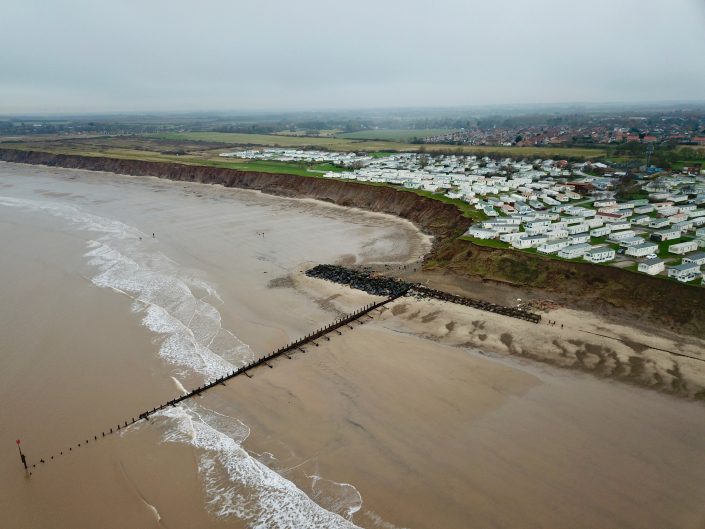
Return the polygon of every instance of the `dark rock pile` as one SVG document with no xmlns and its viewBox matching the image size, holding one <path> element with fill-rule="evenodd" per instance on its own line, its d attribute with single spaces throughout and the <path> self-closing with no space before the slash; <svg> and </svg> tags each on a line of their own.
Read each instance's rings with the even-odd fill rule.
<svg viewBox="0 0 705 529">
<path fill-rule="evenodd" d="M 364 291 L 370 294 L 387 297 L 404 294 L 413 284 L 391 278 L 380 276 L 373 276 L 370 271 L 359 270 L 355 270 L 336 265 L 321 264 L 309 269 L 306 273 L 307 276 L 326 280 L 341 284 L 347 285 L 353 288 Z"/>
<path fill-rule="evenodd" d="M 499 305 L 480 300 L 463 297 L 409 282 L 374 274 L 370 269 L 362 269 L 358 270 L 336 265 L 321 264 L 309 269 L 305 275 L 349 286 L 373 295 L 391 297 L 389 296 L 411 295 L 417 298 L 430 298 L 462 305 L 535 323 L 540 322 L 542 316 L 522 309 Z"/>
</svg>

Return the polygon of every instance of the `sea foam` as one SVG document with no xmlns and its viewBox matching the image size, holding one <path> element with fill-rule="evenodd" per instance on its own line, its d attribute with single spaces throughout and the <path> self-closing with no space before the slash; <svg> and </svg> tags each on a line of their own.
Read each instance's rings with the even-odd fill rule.
<svg viewBox="0 0 705 529">
<path fill-rule="evenodd" d="M 142 323 L 162 338 L 158 354 L 185 375 L 201 374 L 205 380 L 221 376 L 250 361 L 254 354 L 247 345 L 222 326 L 221 315 L 214 304 L 222 304 L 215 287 L 194 271 L 183 270 L 175 262 L 145 243 L 150 238 L 139 230 L 119 221 L 91 214 L 73 206 L 60 203 L 0 196 L 0 205 L 47 213 L 70 222 L 75 228 L 94 233 L 96 238 L 87 242 L 86 262 L 97 271 L 90 280 L 97 286 L 125 294 L 133 300 L 133 310 L 142 315 Z M 235 516 L 246 521 L 252 528 L 356 528 L 350 518 L 361 508 L 362 500 L 354 486 L 311 476 L 311 498 L 291 482 L 250 455 L 240 444 L 249 436 L 249 428 L 238 419 L 226 416 L 192 403 L 159 412 L 170 424 L 164 435 L 164 441 L 189 444 L 200 451 L 198 469 L 204 484 L 208 510 L 218 517 Z M 310 498 L 319 499 L 320 505 Z"/>
<path fill-rule="evenodd" d="M 249 432 L 246 426 L 236 419 L 216 415 L 210 410 L 204 409 L 195 404 L 173 408 L 169 408 L 157 414 L 178 426 L 169 428 L 164 435 L 164 441 L 187 444 L 200 449 L 199 468 L 205 486 L 207 506 L 212 513 L 219 517 L 234 516 L 246 521 L 250 527 L 280 529 L 288 528 L 327 529 L 344 529 L 357 527 L 349 520 L 320 506 L 295 485 L 251 456 L 241 445 Z"/>
</svg>

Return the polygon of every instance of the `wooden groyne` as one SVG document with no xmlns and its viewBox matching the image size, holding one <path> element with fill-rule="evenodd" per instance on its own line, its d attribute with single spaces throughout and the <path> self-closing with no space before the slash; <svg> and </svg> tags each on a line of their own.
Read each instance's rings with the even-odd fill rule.
<svg viewBox="0 0 705 529">
<path fill-rule="evenodd" d="M 267 362 L 296 351 L 307 345 L 311 344 L 318 346 L 317 339 L 324 338 L 330 333 L 344 326 L 348 326 L 355 321 L 375 310 L 395 300 L 407 292 L 401 292 L 379 302 L 367 305 L 352 314 L 339 318 L 330 324 L 264 356 L 254 360 L 248 364 L 237 369 L 228 374 L 192 390 L 177 398 L 169 401 L 151 410 L 146 411 L 139 415 L 139 419 L 147 419 L 150 415 L 170 406 L 174 406 L 184 401 L 200 394 L 235 377 L 243 374 L 247 375 L 249 371 L 264 364 L 271 368 L 272 366 Z"/>
<path fill-rule="evenodd" d="M 290 359 L 292 354 L 298 351 L 305 352 L 303 348 L 309 345 L 319 346 L 317 340 L 330 339 L 327 335 L 345 326 L 352 328 L 351 324 L 375 310 L 403 296 L 409 295 L 419 298 L 436 299 L 527 321 L 538 324 L 541 320 L 540 315 L 517 308 L 508 307 L 448 293 L 421 285 L 383 276 L 376 276 L 368 271 L 355 270 L 335 265 L 319 265 L 305 272 L 307 275 L 350 286 L 378 296 L 386 296 L 383 300 L 363 307 L 351 314 L 340 317 L 328 325 L 310 333 L 300 339 L 288 344 L 226 374 L 189 391 L 184 394 L 138 414 L 111 427 L 47 458 L 40 458 L 38 463 L 32 463 L 31 468 L 48 463 L 81 447 L 116 433 L 142 420 L 146 421 L 154 414 L 199 395 L 240 375 L 251 377 L 250 371 L 263 365 L 272 368 L 271 361 L 281 356 L 285 356 Z"/>
<path fill-rule="evenodd" d="M 489 312 L 536 323 L 541 322 L 541 315 L 518 308 L 500 305 L 476 299 L 460 296 L 424 286 L 385 276 L 375 275 L 367 270 L 358 270 L 335 265 L 324 265 L 315 266 L 306 272 L 308 276 L 327 280 L 361 290 L 374 295 L 396 296 L 405 295 L 412 295 L 418 298 L 430 298 L 462 305 Z"/>
<path fill-rule="evenodd" d="M 248 372 L 262 365 L 273 367 L 269 362 L 281 356 L 291 359 L 290 354 L 297 351 L 304 352 L 303 347 L 310 345 L 319 346 L 317 340 L 322 339 L 331 340 L 327 335 L 336 331 L 340 334 L 339 328 L 346 326 L 353 328 L 351 324 L 366 316 L 371 318 L 370 313 L 406 294 L 406 290 L 401 290 L 381 301 L 364 306 L 351 314 L 342 316 L 326 326 L 316 330 L 301 338 L 261 357 L 253 360 L 249 363 L 190 391 L 180 396 L 163 403 L 149 410 L 144 411 L 97 434 L 90 436 L 82 441 L 46 458 L 42 457 L 36 462 L 30 465 L 33 470 L 39 465 L 44 465 L 90 443 L 97 441 L 120 431 L 142 420 L 147 421 L 151 415 L 165 409 L 176 405 L 201 394 L 208 390 L 240 375 L 251 376 Z"/>
</svg>

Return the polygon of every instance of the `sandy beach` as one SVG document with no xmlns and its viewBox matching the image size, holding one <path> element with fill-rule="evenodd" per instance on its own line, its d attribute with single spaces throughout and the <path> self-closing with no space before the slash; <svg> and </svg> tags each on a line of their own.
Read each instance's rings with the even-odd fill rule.
<svg viewBox="0 0 705 529">
<path fill-rule="evenodd" d="M 705 443 L 705 406 L 688 398 L 705 389 L 704 342 L 645 329 L 561 306 L 544 315 L 559 325 L 538 325 L 439 302 L 403 298 L 328 341 L 236 379 L 196 399 L 103 440 L 100 433 L 120 421 L 306 333 L 378 297 L 303 276 L 305 268 L 316 263 L 416 263 L 428 249 L 431 241 L 407 221 L 311 201 L 270 197 L 254 192 L 107 174 L 0 163 L 0 271 L 1 384 L 0 503 L 4 528 L 140 527 L 197 528 L 216 527 L 514 528 L 539 527 L 702 528 L 705 521 Z M 30 478 L 23 473 L 14 443 L 19 436 L 35 470 Z M 658 390 L 676 385 L 681 389 L 679 399 Z"/>
</svg>

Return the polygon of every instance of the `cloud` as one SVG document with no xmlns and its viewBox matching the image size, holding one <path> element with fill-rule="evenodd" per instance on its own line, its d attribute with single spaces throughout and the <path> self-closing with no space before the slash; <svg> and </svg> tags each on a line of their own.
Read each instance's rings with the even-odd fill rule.
<svg viewBox="0 0 705 529">
<path fill-rule="evenodd" d="M 454 0 L 418 1 L 361 0 L 345 3 L 320 0 L 242 2 L 219 0 L 167 0 L 104 2 L 77 0 L 4 0 L 0 46 L 10 52 L 0 54 L 0 108 L 1 112 L 56 111 L 344 108 L 417 105 L 432 106 L 506 103 L 698 100 L 705 91 L 705 69 L 700 67 L 705 51 L 705 12 L 700 0 L 594 0 L 586 3 L 561 0 Z"/>
</svg>

